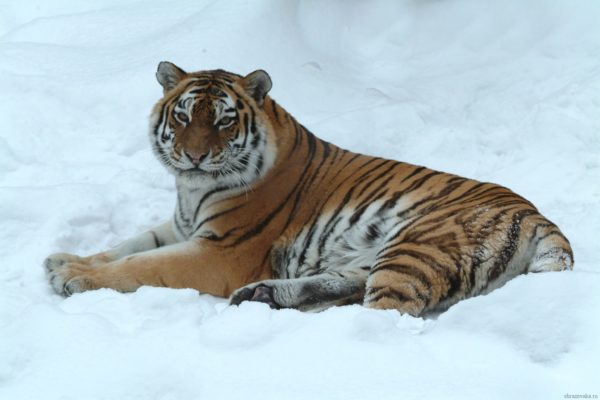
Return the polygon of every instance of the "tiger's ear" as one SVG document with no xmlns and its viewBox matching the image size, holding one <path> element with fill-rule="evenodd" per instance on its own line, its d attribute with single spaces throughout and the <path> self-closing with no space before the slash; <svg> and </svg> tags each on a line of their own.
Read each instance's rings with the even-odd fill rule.
<svg viewBox="0 0 600 400">
<path fill-rule="evenodd" d="M 266 71 L 262 70 L 257 70 L 247 75 L 247 76 L 242 79 L 242 85 L 246 91 L 256 102 L 260 106 L 262 106 L 265 97 L 272 87 L 272 82 L 270 77 Z"/>
<path fill-rule="evenodd" d="M 187 74 L 186 72 L 172 63 L 165 61 L 159 63 L 156 74 L 156 78 L 163 88 L 165 93 L 175 87 Z"/>
</svg>

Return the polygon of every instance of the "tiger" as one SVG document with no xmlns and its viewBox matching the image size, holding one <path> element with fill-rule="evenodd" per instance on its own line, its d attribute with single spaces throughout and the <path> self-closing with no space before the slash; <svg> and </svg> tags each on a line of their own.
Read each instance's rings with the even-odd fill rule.
<svg viewBox="0 0 600 400">
<path fill-rule="evenodd" d="M 319 311 L 335 306 L 358 304 L 371 309 L 392 309 L 416 318 L 442 312 L 461 300 L 488 293 L 520 274 L 573 269 L 573 253 L 569 242 L 556 225 L 544 217 L 531 202 L 504 187 L 406 163 L 352 152 L 318 138 L 268 95 L 273 83 L 268 73 L 261 69 L 244 76 L 218 69 L 190 73 L 165 60 L 158 65 L 156 76 L 164 95 L 151 110 L 149 134 L 152 149 L 159 162 L 175 177 L 177 198 L 173 218 L 159 226 L 103 252 L 86 257 L 65 253 L 52 254 L 43 261 L 50 285 L 58 294 L 66 296 L 103 287 L 130 293 L 144 285 L 174 288 L 188 288 L 227 299 L 231 306 L 247 301 L 264 303 L 274 309 L 292 308 L 304 311 Z"/>
</svg>

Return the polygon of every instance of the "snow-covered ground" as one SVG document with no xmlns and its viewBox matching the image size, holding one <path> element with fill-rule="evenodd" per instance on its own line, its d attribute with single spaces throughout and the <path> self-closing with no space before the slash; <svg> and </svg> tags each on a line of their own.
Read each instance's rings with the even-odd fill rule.
<svg viewBox="0 0 600 400">
<path fill-rule="evenodd" d="M 600 106 L 600 4 L 597 0 L 287 1 L 93 1 L 0 0 L 0 399 L 387 399 L 558 399 L 570 395 L 600 395 Z M 574 272 L 520 276 L 490 295 L 463 301 L 436 319 L 425 320 L 351 306 L 308 315 L 292 310 L 273 311 L 259 303 L 227 308 L 226 301 L 192 291 L 145 287 L 130 295 L 102 289 L 64 299 L 51 292 L 40 264 L 46 255 L 61 250 L 85 255 L 113 245 L 168 218 L 174 208 L 174 181 L 153 158 L 147 139 L 147 115 L 162 91 L 153 75 L 160 60 L 170 60 L 189 70 L 222 68 L 244 74 L 263 67 L 275 81 L 271 95 L 317 135 L 352 150 L 412 162 L 482 180 L 498 182 L 529 198 L 571 238 L 576 260 Z"/>
</svg>

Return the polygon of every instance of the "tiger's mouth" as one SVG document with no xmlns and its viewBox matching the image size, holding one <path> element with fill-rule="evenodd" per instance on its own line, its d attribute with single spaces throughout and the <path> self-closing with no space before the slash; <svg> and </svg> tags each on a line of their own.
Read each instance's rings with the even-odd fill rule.
<svg viewBox="0 0 600 400">
<path fill-rule="evenodd" d="M 227 168 L 227 162 L 219 162 L 217 163 L 211 163 L 195 165 L 188 165 L 178 166 L 177 168 L 182 171 L 194 172 L 199 173 L 210 173 L 218 171 Z"/>
<path fill-rule="evenodd" d="M 181 170 L 177 173 L 181 177 L 187 178 L 198 177 L 208 177 L 217 178 L 219 175 L 218 171 L 207 171 L 200 169 L 194 168 L 196 169 L 191 169 Z"/>
<path fill-rule="evenodd" d="M 226 175 L 231 168 L 232 162 L 232 154 L 224 154 L 219 160 L 209 159 L 196 165 L 196 164 L 189 162 L 183 164 L 177 163 L 173 165 L 177 171 L 179 175 L 189 177 L 209 176 L 215 178 Z"/>
<path fill-rule="evenodd" d="M 167 167 L 173 174 L 190 182 L 202 181 L 207 178 L 215 181 L 243 181 L 244 184 L 248 178 L 244 175 L 247 171 L 250 154 L 241 146 L 230 143 L 216 155 L 211 152 L 203 159 L 199 163 L 195 163 L 190 157 L 186 156 L 184 151 L 177 155 L 173 155 L 173 149 L 159 157 Z"/>
</svg>

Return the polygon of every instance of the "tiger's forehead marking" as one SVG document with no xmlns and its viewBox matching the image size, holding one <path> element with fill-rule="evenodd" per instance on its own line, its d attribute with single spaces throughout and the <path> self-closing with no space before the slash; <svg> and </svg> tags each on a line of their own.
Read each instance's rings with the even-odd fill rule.
<svg viewBox="0 0 600 400">
<path fill-rule="evenodd" d="M 214 102 L 215 108 L 215 116 L 214 123 L 216 124 L 222 117 L 226 116 L 233 117 L 236 115 L 235 104 L 234 100 L 229 96 L 224 97 L 226 98 L 221 98 Z"/>
<path fill-rule="evenodd" d="M 202 71 L 191 74 L 181 83 L 179 93 L 173 93 L 172 97 L 166 101 L 170 103 L 169 109 L 175 113 L 183 112 L 187 114 L 190 121 L 198 110 L 203 109 L 211 114 L 214 119 L 213 124 L 216 124 L 223 116 L 233 117 L 237 114 L 236 109 L 242 109 L 238 106 L 240 95 L 234 86 L 241 77 L 221 70 L 216 70 L 212 71 Z"/>
<path fill-rule="evenodd" d="M 183 110 L 189 113 L 193 112 L 194 108 L 198 105 L 204 104 L 210 107 L 214 110 L 216 116 L 219 117 L 223 114 L 235 108 L 235 101 L 229 93 L 213 86 L 212 86 L 205 90 L 199 91 L 197 87 L 190 88 L 181 94 L 178 98 L 175 108 L 177 110 Z"/>
<path fill-rule="evenodd" d="M 179 97 L 177 102 L 175 104 L 174 110 L 177 111 L 185 111 L 189 113 L 193 110 L 193 109 L 195 102 L 194 96 L 189 94 L 190 93 L 185 93 Z"/>
</svg>

